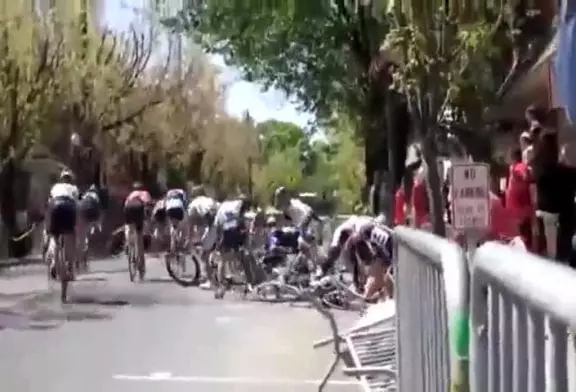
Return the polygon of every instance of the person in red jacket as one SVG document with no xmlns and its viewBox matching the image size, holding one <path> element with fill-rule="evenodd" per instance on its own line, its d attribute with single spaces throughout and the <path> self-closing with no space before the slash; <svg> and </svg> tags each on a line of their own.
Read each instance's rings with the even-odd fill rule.
<svg viewBox="0 0 576 392">
<path fill-rule="evenodd" d="M 412 191 L 412 198 L 411 203 L 413 212 L 412 217 L 415 227 L 419 228 L 430 221 L 429 214 L 429 207 L 426 180 L 426 172 L 423 166 L 418 171 L 414 179 Z"/>
<path fill-rule="evenodd" d="M 516 148 L 511 151 L 511 163 L 509 167 L 509 171 L 507 185 L 505 192 L 505 203 L 506 207 L 515 218 L 518 226 L 518 230 L 524 242 L 528 248 L 532 248 L 532 224 L 535 212 L 530 190 L 531 177 L 531 173 L 527 163 L 523 161 L 521 148 Z"/>
<path fill-rule="evenodd" d="M 394 225 L 402 225 L 406 223 L 406 215 L 405 211 L 406 205 L 406 201 L 404 189 L 403 185 L 401 185 L 396 192 L 395 196 L 394 205 Z"/>
</svg>

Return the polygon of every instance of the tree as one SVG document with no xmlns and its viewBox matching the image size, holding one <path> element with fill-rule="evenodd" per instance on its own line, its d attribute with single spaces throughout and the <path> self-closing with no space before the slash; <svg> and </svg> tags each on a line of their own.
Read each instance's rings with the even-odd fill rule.
<svg viewBox="0 0 576 392">
<path fill-rule="evenodd" d="M 385 129 L 388 124 L 385 117 L 386 91 L 382 86 L 381 72 L 370 72 L 379 56 L 379 47 L 389 28 L 379 1 L 349 2 L 340 0 L 329 3 L 309 1 L 305 2 L 280 2 L 262 7 L 252 7 L 242 1 L 221 2 L 217 1 L 195 2 L 183 14 L 183 27 L 210 52 L 222 54 L 228 63 L 239 66 L 248 80 L 262 81 L 266 87 L 275 86 L 300 99 L 305 109 L 313 111 L 322 119 L 329 119 L 335 111 L 348 111 L 360 129 L 359 134 L 364 138 L 366 174 L 366 184 L 371 187 L 376 171 L 388 171 L 388 153 Z M 409 124 L 395 124 L 397 132 L 408 133 Z M 405 151 L 406 145 L 393 145 L 393 151 Z M 402 111 L 401 105 L 394 108 Z"/>
<path fill-rule="evenodd" d="M 263 158 L 266 159 L 270 158 L 275 153 L 291 148 L 298 147 L 302 144 L 308 143 L 309 139 L 302 128 L 292 123 L 284 122 L 274 120 L 268 120 L 257 125 L 256 129 L 259 135 L 261 135 L 261 149 Z"/>
<path fill-rule="evenodd" d="M 519 24 L 517 18 L 527 18 L 526 8 L 521 1 L 479 3 L 472 1 L 462 3 L 428 2 L 408 1 L 396 1 L 391 16 L 393 23 L 385 44 L 390 62 L 397 64 L 393 68 L 394 88 L 405 96 L 422 146 L 422 151 L 427 167 L 430 204 L 432 208 L 434 232 L 444 234 L 443 210 L 439 175 L 436 164 L 438 140 L 444 132 L 443 124 L 447 109 L 455 112 L 457 121 L 466 122 L 477 129 L 482 121 L 484 108 L 497 100 L 506 83 L 517 75 L 520 59 L 520 53 L 525 53 L 526 39 L 518 39 L 523 33 L 512 30 Z M 516 55 L 508 68 L 504 67 L 501 59 L 506 50 L 512 50 Z M 508 32 L 513 39 L 506 40 Z M 507 73 L 502 69 L 510 69 Z"/>
<path fill-rule="evenodd" d="M 285 186 L 293 190 L 301 188 L 303 179 L 302 166 L 299 159 L 300 152 L 298 148 L 294 147 L 289 147 L 272 155 L 266 163 L 258 167 L 254 175 L 256 196 L 261 200 L 269 200 L 275 189 L 280 186 Z"/>
<path fill-rule="evenodd" d="M 51 36 L 45 28 L 37 24 L 33 16 L 28 14 L 20 15 L 9 13 L 0 23 L 0 98 L 0 182 L 2 186 L 0 193 L 0 210 L 4 226 L 12 238 L 25 228 L 16 225 L 16 210 L 26 210 L 27 183 L 20 166 L 23 160 L 35 145 L 43 138 L 42 131 L 46 128 L 52 129 L 50 111 L 61 89 L 56 76 L 62 60 L 63 42 Z"/>
</svg>

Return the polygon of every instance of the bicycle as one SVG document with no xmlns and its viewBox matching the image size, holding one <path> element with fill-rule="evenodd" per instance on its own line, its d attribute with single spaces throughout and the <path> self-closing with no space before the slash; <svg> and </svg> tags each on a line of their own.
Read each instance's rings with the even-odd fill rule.
<svg viewBox="0 0 576 392">
<path fill-rule="evenodd" d="M 88 269 L 88 261 L 90 246 L 91 239 L 97 228 L 99 231 L 99 224 L 95 222 L 91 222 L 89 223 L 84 223 L 86 226 L 81 229 L 82 237 L 79 241 L 82 247 L 81 255 L 75 266 L 77 272 L 86 272 Z"/>
<path fill-rule="evenodd" d="M 126 240 L 126 248 L 130 281 L 134 283 L 137 273 L 140 281 L 144 280 L 146 272 L 146 268 L 145 257 L 142 250 L 142 255 L 138 258 L 138 251 L 137 238 L 138 234 L 136 228 L 131 224 L 128 229 L 128 237 Z"/>
<path fill-rule="evenodd" d="M 47 264 L 49 280 L 55 279 L 60 281 L 61 288 L 60 299 L 62 303 L 66 303 L 68 298 L 68 293 L 69 283 L 74 280 L 74 271 L 73 264 L 69 259 L 64 242 L 64 236 L 60 235 L 50 236 L 45 254 L 45 261 Z M 55 269 L 55 277 L 53 274 L 52 267 Z M 52 242 L 54 246 L 50 246 Z M 50 251 L 51 247 L 53 251 Z"/>
<path fill-rule="evenodd" d="M 234 253 L 238 256 L 232 262 L 227 265 L 230 275 L 222 282 L 218 282 L 218 274 L 217 267 L 223 262 L 220 250 L 215 249 L 210 255 L 209 262 L 212 266 L 216 266 L 215 283 L 215 299 L 222 299 L 225 294 L 219 290 L 224 286 L 224 292 L 229 290 L 234 287 L 241 287 L 241 299 L 246 299 L 247 295 L 252 291 L 252 287 L 255 283 L 255 278 L 259 273 L 256 267 L 256 263 L 253 255 L 249 248 L 249 243 L 240 247 Z"/>
<path fill-rule="evenodd" d="M 200 276 L 200 264 L 198 256 L 195 252 L 188 252 L 186 248 L 186 239 L 183 238 L 183 233 L 177 222 L 171 221 L 170 224 L 169 239 L 170 237 L 169 249 L 165 256 L 165 266 L 168 274 L 178 285 L 185 287 L 189 287 L 197 284 Z M 192 261 L 193 267 L 193 273 L 187 275 L 186 260 L 186 255 L 189 255 Z"/>
<path fill-rule="evenodd" d="M 294 252 L 294 249 L 283 247 L 276 247 L 273 251 L 268 252 L 261 257 L 258 263 L 259 268 L 263 273 L 263 278 L 260 283 L 255 286 L 252 291 L 256 296 L 258 300 L 267 302 L 271 300 L 268 296 L 269 292 L 273 295 L 274 301 L 290 300 L 294 301 L 299 299 L 292 294 L 297 291 L 307 288 L 310 284 L 311 280 L 311 275 L 309 267 L 309 262 L 301 252 Z"/>
<path fill-rule="evenodd" d="M 358 310 L 360 316 L 367 316 L 366 320 L 361 318 L 358 323 L 345 333 L 341 333 L 334 315 L 327 306 L 322 297 L 322 291 L 317 288 L 311 287 L 299 292 L 300 297 L 306 300 L 328 321 L 331 332 L 330 337 L 313 343 L 313 348 L 319 348 L 332 343 L 334 348 L 334 357 L 318 387 L 319 392 L 324 390 L 340 361 L 346 361 L 346 357 L 353 360 L 355 368 L 344 367 L 344 374 L 353 376 L 362 379 L 369 377 L 384 375 L 390 381 L 397 380 L 396 370 L 393 364 L 387 363 L 382 366 L 364 367 L 356 362 L 361 362 L 354 344 L 358 340 L 369 338 L 376 335 L 379 340 L 383 335 L 389 340 L 396 337 L 392 318 L 386 316 L 380 319 L 379 317 L 375 319 L 371 317 L 368 302 L 362 300 L 361 306 Z M 376 353 L 369 363 L 390 362 L 380 353 Z M 370 329 L 386 324 L 390 324 L 376 331 L 369 332 Z M 374 308 L 373 314 L 379 315 L 380 309 Z M 337 280 L 331 280 L 334 284 L 339 285 Z M 393 383 L 388 382 L 384 390 Z"/>
</svg>

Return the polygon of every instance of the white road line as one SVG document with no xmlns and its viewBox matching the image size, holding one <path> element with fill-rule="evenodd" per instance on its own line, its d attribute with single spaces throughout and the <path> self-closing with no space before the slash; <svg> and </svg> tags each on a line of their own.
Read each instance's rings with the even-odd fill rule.
<svg viewBox="0 0 576 392">
<path fill-rule="evenodd" d="M 113 376 L 113 379 L 121 381 L 150 382 L 164 382 L 187 383 L 216 384 L 235 384 L 282 385 L 296 386 L 309 385 L 319 385 L 322 380 L 277 379 L 250 377 L 217 377 L 195 376 L 174 376 L 169 373 L 153 373 L 149 375 L 129 375 L 121 374 Z M 349 386 L 358 385 L 358 381 L 348 380 L 332 380 L 327 383 L 334 386 Z"/>
</svg>

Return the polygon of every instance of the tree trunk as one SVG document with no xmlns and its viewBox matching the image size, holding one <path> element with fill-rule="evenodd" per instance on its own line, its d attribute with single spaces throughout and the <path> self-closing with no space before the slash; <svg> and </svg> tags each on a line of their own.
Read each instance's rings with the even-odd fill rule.
<svg viewBox="0 0 576 392">
<path fill-rule="evenodd" d="M 444 220 L 444 210 L 442 190 L 442 183 L 438 169 L 438 153 L 436 144 L 434 138 L 434 131 L 430 129 L 426 129 L 425 136 L 422 145 L 422 150 L 423 156 L 427 169 L 427 189 L 430 211 L 430 216 L 433 233 L 443 237 L 447 234 Z"/>
<path fill-rule="evenodd" d="M 9 160 L 0 172 L 0 182 L 1 186 L 0 193 L 0 214 L 7 238 L 3 239 L 8 246 L 8 256 L 13 257 L 22 257 L 29 253 L 32 245 L 31 238 L 27 237 L 14 242 L 13 238 L 18 237 L 26 227 L 18 227 L 17 216 L 17 211 L 27 211 L 27 204 L 29 188 L 29 176 L 22 172 L 17 163 L 13 160 Z"/>
</svg>

